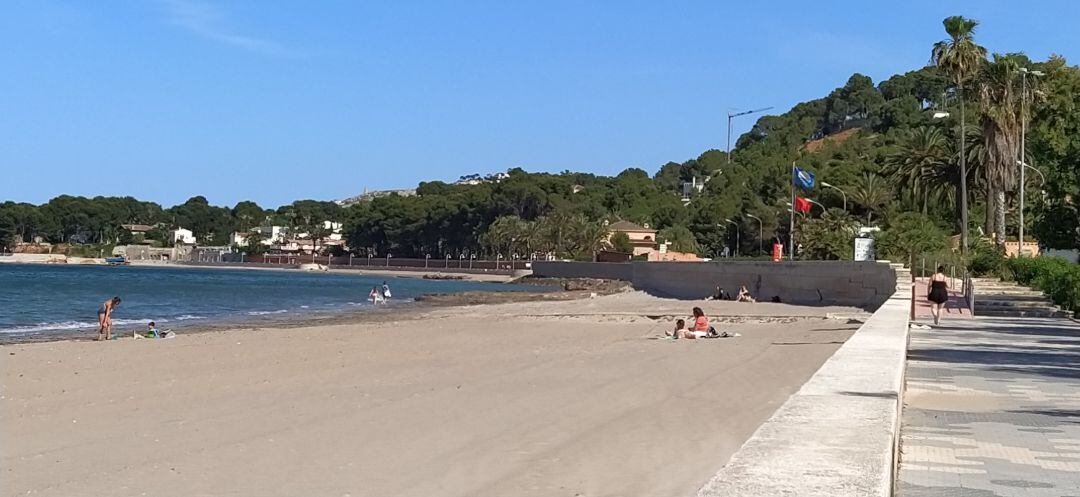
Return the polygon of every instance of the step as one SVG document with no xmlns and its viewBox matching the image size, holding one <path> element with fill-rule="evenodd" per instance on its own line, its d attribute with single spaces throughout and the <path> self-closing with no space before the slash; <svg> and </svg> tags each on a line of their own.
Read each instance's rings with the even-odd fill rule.
<svg viewBox="0 0 1080 497">
<path fill-rule="evenodd" d="M 974 314 L 977 316 L 1007 317 L 1032 317 L 1055 318 L 1072 318 L 1072 312 L 1068 311 L 1040 309 L 1025 310 L 1005 309 L 979 310 L 977 307 Z"/>
<path fill-rule="evenodd" d="M 1003 303 L 1001 301 L 990 301 L 982 300 L 975 298 L 975 310 L 982 309 L 1041 309 L 1058 310 L 1052 303 L 1042 304 L 1016 303 L 1015 304 Z"/>
<path fill-rule="evenodd" d="M 987 296 L 976 294 L 976 302 L 988 305 L 1009 306 L 1053 306 L 1052 300 L 1042 296 L 1021 297 L 1009 296 L 1004 297 L 998 296 Z"/>
<path fill-rule="evenodd" d="M 991 295 L 1007 297 L 1013 297 L 1011 296 L 1019 297 L 1040 296 L 1044 295 L 1043 292 L 1027 290 L 988 290 L 975 287 L 975 291 L 976 295 Z"/>
</svg>

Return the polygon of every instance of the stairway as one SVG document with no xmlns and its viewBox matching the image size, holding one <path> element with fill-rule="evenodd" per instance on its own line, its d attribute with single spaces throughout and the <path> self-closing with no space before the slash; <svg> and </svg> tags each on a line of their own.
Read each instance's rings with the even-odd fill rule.
<svg viewBox="0 0 1080 497">
<path fill-rule="evenodd" d="M 975 316 L 1032 317 L 1059 317 L 1068 318 L 1072 317 L 1072 312 L 1059 309 L 1042 292 L 1010 282 L 1004 282 L 994 278 L 974 278 L 975 302 Z"/>
</svg>

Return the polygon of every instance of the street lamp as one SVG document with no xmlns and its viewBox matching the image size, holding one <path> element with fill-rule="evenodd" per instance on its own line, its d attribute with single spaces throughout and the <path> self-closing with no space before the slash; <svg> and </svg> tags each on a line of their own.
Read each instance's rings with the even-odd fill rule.
<svg viewBox="0 0 1080 497">
<path fill-rule="evenodd" d="M 731 163 L 731 128 L 732 118 L 764 111 L 774 108 L 770 106 L 770 107 L 735 113 L 728 113 L 727 116 L 728 120 L 727 125 L 727 163 Z"/>
<path fill-rule="evenodd" d="M 388 252 L 386 256 L 386 267 L 388 268 L 390 264 L 390 258 L 393 256 Z"/>
<path fill-rule="evenodd" d="M 463 267 L 463 261 L 465 260 L 466 256 L 464 252 L 463 252 L 459 254 L 459 269 Z"/>
<path fill-rule="evenodd" d="M 469 269 L 473 269 L 473 265 L 476 258 L 476 254 L 474 253 L 470 255 L 470 265 Z"/>
<path fill-rule="evenodd" d="M 759 254 L 763 254 L 763 244 L 762 240 L 763 234 L 763 224 L 761 219 L 753 215 L 749 214 L 745 214 L 745 216 L 754 219 L 758 222 L 759 226 L 759 239 L 758 237 L 759 245 Z"/>
<path fill-rule="evenodd" d="M 447 269 L 449 266 L 449 260 L 451 259 L 451 255 L 448 253 L 446 256 L 445 261 L 446 259 L 445 266 Z"/>
<path fill-rule="evenodd" d="M 847 212 L 847 197 L 846 192 L 839 188 L 826 182 L 822 181 L 821 184 L 826 187 L 835 189 L 840 192 L 843 196 L 843 209 Z"/>
<path fill-rule="evenodd" d="M 425 268 L 426 270 L 429 266 L 429 261 L 431 257 L 431 255 L 430 254 L 426 254 L 425 257 Z"/>
<path fill-rule="evenodd" d="M 1021 67 L 1020 71 L 1022 75 L 1021 128 L 1021 147 L 1019 165 L 1020 163 L 1020 183 L 1019 188 L 1020 192 L 1019 203 L 1019 238 L 1018 253 L 1021 257 L 1024 253 L 1024 216 L 1025 194 L 1025 184 L 1026 138 L 1026 122 L 1028 118 L 1028 103 L 1027 76 L 1029 73 L 1033 76 L 1038 77 L 1045 75 L 1040 70 L 1029 71 L 1026 67 Z"/>
<path fill-rule="evenodd" d="M 824 215 L 826 211 L 826 209 L 824 205 L 814 200 L 807 198 L 806 199 L 807 201 L 822 208 L 823 214 Z"/>
<path fill-rule="evenodd" d="M 730 219 L 725 218 L 726 223 L 734 224 L 737 237 L 737 241 L 736 243 L 734 256 L 737 258 L 739 255 L 739 245 L 741 244 L 740 235 L 739 225 L 734 221 Z"/>
</svg>

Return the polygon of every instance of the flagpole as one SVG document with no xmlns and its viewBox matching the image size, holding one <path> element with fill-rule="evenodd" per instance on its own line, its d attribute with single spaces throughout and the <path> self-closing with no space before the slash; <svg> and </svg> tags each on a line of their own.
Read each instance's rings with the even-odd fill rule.
<svg viewBox="0 0 1080 497">
<path fill-rule="evenodd" d="M 790 214 L 789 237 L 789 260 L 794 261 L 794 252 L 795 244 L 794 239 L 795 235 L 794 228 L 794 217 L 796 202 L 794 183 L 795 183 L 795 170 L 796 166 L 793 160 L 791 171 L 790 190 L 791 188 L 791 207 Z"/>
</svg>

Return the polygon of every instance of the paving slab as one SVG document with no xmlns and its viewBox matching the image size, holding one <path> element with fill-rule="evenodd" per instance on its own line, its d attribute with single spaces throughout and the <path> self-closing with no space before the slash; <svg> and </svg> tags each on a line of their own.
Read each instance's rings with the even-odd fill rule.
<svg viewBox="0 0 1080 497">
<path fill-rule="evenodd" d="M 938 328 L 911 330 L 901 428 L 901 451 L 896 495 L 901 497 L 936 496 L 1007 497 L 1080 496 L 1080 324 L 1070 320 L 1050 318 L 965 317 L 961 319 L 944 318 Z"/>
</svg>

